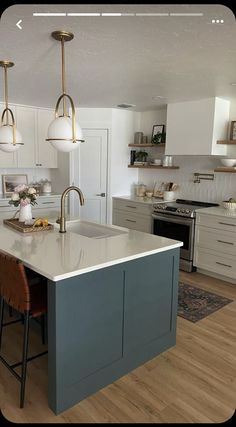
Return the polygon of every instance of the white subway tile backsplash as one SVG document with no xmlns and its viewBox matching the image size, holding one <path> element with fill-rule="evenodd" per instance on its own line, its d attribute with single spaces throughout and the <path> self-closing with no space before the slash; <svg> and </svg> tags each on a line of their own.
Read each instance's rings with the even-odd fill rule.
<svg viewBox="0 0 236 427">
<path fill-rule="evenodd" d="M 213 171 L 215 167 L 220 166 L 220 158 L 203 156 L 174 156 L 174 165 L 180 166 L 180 169 L 174 170 L 168 170 L 139 169 L 139 182 L 142 182 L 152 189 L 155 181 L 159 185 L 163 182 L 175 182 L 179 185 L 179 189 L 176 193 L 176 197 L 181 198 L 203 201 L 216 202 L 220 202 L 231 197 L 236 198 L 236 173 L 218 173 Z M 203 173 L 214 173 L 214 181 L 203 180 L 199 183 L 193 183 L 194 175 L 193 177 L 194 172 Z"/>
</svg>

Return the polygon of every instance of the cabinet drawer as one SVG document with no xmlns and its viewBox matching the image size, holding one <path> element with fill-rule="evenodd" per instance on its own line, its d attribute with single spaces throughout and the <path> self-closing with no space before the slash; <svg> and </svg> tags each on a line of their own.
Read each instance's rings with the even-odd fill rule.
<svg viewBox="0 0 236 427">
<path fill-rule="evenodd" d="M 195 244 L 200 247 L 212 249 L 220 252 L 222 255 L 227 254 L 232 255 L 236 255 L 236 234 L 228 231 L 221 231 L 197 225 L 196 230 L 195 240 Z"/>
<path fill-rule="evenodd" d="M 116 225 L 148 233 L 151 233 L 151 216 L 143 216 L 132 213 L 127 213 L 123 211 L 115 210 L 113 212 L 113 224 Z"/>
<path fill-rule="evenodd" d="M 0 209 L 1 211 L 5 209 L 10 210 L 11 210 L 18 209 L 13 206 L 9 204 L 9 200 L 11 199 L 7 199 L 5 200 L 0 200 Z"/>
<path fill-rule="evenodd" d="M 123 200 L 113 199 L 113 209 L 117 209 L 125 211 L 132 213 L 136 213 L 144 215 L 151 215 L 152 207 L 152 205 L 148 205 L 127 200 Z"/>
<path fill-rule="evenodd" d="M 196 218 L 196 223 L 202 226 L 205 226 L 220 230 L 236 233 L 236 218 L 229 217 L 225 216 L 219 216 L 203 214 L 197 213 Z"/>
<path fill-rule="evenodd" d="M 199 268 L 200 268 L 220 274 L 234 279 L 236 278 L 236 269 L 235 256 L 229 255 L 222 257 L 222 255 L 213 250 L 209 250 L 198 247 L 196 247 L 194 261 L 194 265 Z"/>
<path fill-rule="evenodd" d="M 37 205 L 34 205 L 38 208 L 43 208 L 60 207 L 60 202 L 61 198 L 59 195 L 59 197 L 39 196 L 37 199 Z"/>
</svg>

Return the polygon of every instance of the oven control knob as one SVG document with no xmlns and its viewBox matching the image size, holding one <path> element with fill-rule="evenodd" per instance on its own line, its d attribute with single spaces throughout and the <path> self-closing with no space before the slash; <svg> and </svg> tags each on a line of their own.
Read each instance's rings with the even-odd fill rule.
<svg viewBox="0 0 236 427">
<path fill-rule="evenodd" d="M 185 212 L 188 214 L 190 213 L 190 210 L 188 209 L 187 208 Z"/>
</svg>

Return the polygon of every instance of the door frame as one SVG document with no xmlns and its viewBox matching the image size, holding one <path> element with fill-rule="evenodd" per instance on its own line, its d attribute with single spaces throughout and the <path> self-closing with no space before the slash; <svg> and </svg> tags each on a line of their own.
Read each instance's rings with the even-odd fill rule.
<svg viewBox="0 0 236 427">
<path fill-rule="evenodd" d="M 111 145 L 111 124 L 108 122 L 103 123 L 100 125 L 98 125 L 98 122 L 89 122 L 91 123 L 86 122 L 86 124 L 82 122 L 81 121 L 80 126 L 83 132 L 83 130 L 96 130 L 100 131 L 102 130 L 107 132 L 107 150 L 106 173 L 106 213 L 105 211 L 106 224 L 107 224 L 111 214 L 111 206 L 110 183 L 110 167 L 111 161 L 110 163 L 111 151 L 110 147 Z M 69 152 L 69 164 L 70 166 L 69 171 L 69 175 L 70 185 L 73 185 L 74 175 L 74 167 L 72 158 L 73 152 Z M 69 199 L 69 209 L 71 208 L 70 201 Z"/>
</svg>

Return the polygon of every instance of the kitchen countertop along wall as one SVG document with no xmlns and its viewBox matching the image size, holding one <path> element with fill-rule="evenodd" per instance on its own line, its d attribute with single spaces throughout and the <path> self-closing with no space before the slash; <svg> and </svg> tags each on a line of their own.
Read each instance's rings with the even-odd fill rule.
<svg viewBox="0 0 236 427">
<path fill-rule="evenodd" d="M 218 207 L 202 208 L 198 210 L 196 210 L 197 213 L 220 216 L 225 217 L 227 217 L 236 218 L 236 210 L 231 210 L 223 208 L 223 207 L 220 206 Z"/>
<path fill-rule="evenodd" d="M 41 193 L 36 196 L 38 197 L 56 197 L 61 196 L 61 194 L 55 193 L 51 192 L 53 193 Z M 7 196 L 2 193 L 0 193 L 0 200 L 9 200 L 12 198 L 9 196 Z"/>
<path fill-rule="evenodd" d="M 165 203 L 165 202 L 162 198 L 158 198 L 150 197 L 152 198 L 146 197 L 137 197 L 132 195 L 128 195 L 126 196 L 113 196 L 113 199 L 119 199 L 126 200 L 134 202 L 139 203 L 150 205 L 154 205 L 153 204 L 158 202 L 159 203 Z"/>
</svg>

